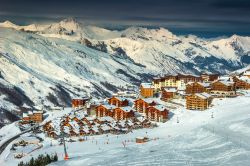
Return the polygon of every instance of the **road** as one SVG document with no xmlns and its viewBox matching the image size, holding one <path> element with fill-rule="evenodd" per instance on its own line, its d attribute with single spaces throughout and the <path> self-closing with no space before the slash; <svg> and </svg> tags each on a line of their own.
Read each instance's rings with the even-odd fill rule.
<svg viewBox="0 0 250 166">
<path fill-rule="evenodd" d="M 18 134 L 10 138 L 0 145 L 0 155 L 1 155 L 8 145 L 13 141 L 22 135 L 28 132 L 32 131 L 32 129 L 34 129 L 40 126 L 35 126 Z"/>
</svg>

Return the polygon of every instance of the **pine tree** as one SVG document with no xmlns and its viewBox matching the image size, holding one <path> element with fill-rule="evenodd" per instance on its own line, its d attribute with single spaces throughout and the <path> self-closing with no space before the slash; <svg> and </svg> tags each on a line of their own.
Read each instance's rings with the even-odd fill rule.
<svg viewBox="0 0 250 166">
<path fill-rule="evenodd" d="M 32 157 L 28 165 L 31 166 L 35 166 L 34 158 Z"/>
<path fill-rule="evenodd" d="M 51 158 L 47 153 L 46 158 L 46 164 L 47 164 L 51 163 Z"/>
<path fill-rule="evenodd" d="M 24 166 L 24 162 L 22 161 L 17 165 L 20 166 Z"/>
<path fill-rule="evenodd" d="M 53 158 L 53 162 L 54 162 L 58 161 L 58 157 L 56 152 Z"/>
</svg>

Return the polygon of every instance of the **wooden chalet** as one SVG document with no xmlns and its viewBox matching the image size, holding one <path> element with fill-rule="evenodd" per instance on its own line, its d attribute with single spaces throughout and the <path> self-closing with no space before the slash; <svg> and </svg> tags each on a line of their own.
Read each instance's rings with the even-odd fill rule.
<svg viewBox="0 0 250 166">
<path fill-rule="evenodd" d="M 88 98 L 81 98 L 77 99 L 72 99 L 72 108 L 83 108 L 86 104 L 86 102 L 90 99 Z"/>
<path fill-rule="evenodd" d="M 233 78 L 235 83 L 235 88 L 238 89 L 250 89 L 250 78 L 246 76 L 242 76 L 240 77 L 235 77 Z"/>
<path fill-rule="evenodd" d="M 183 80 L 183 81 L 185 84 L 189 82 L 202 82 L 202 78 L 200 76 L 190 75 L 191 74 L 186 75 L 182 74 L 178 74 L 177 76 L 177 80 Z"/>
<path fill-rule="evenodd" d="M 235 89 L 236 91 L 234 82 L 230 81 L 220 80 L 218 80 L 211 83 L 211 91 L 210 93 L 217 96 L 234 96 L 236 94 Z"/>
<path fill-rule="evenodd" d="M 137 112 L 144 113 L 145 113 L 146 110 L 148 106 L 154 106 L 158 103 L 154 100 L 155 99 L 149 98 L 145 99 L 138 99 L 134 101 L 135 108 Z"/>
<path fill-rule="evenodd" d="M 96 117 L 99 117 L 97 118 L 107 116 L 113 117 L 113 109 L 117 107 L 116 106 L 107 104 L 102 104 L 104 105 L 100 105 L 96 107 Z"/>
<path fill-rule="evenodd" d="M 149 98 L 154 96 L 154 86 L 150 83 L 142 83 L 140 86 L 140 96 L 143 98 Z"/>
<path fill-rule="evenodd" d="M 146 110 L 146 118 L 150 120 L 151 121 L 162 122 L 166 122 L 168 120 L 168 116 L 169 112 L 163 105 L 158 105 L 154 106 L 149 106 Z"/>
<path fill-rule="evenodd" d="M 46 122 L 43 126 L 43 130 L 45 131 L 48 131 L 53 129 L 52 124 L 51 126 L 52 121 L 50 121 Z"/>
<path fill-rule="evenodd" d="M 187 95 L 186 98 L 186 108 L 190 110 L 203 110 L 207 109 L 210 105 L 212 101 L 211 95 L 210 95 L 206 93 L 194 93 L 196 94 Z"/>
<path fill-rule="evenodd" d="M 94 119 L 96 118 L 90 117 L 84 117 L 82 120 L 84 124 L 85 124 L 89 127 L 93 127 L 92 126 L 94 123 Z"/>
<path fill-rule="evenodd" d="M 183 89 L 184 86 L 185 88 L 185 84 L 189 82 L 202 82 L 202 81 L 201 77 L 192 75 L 177 74 L 179 75 L 167 75 L 163 77 L 159 78 L 154 78 L 153 81 L 153 86 L 155 89 L 155 91 L 158 91 L 162 89 L 162 88 L 169 87 L 174 87 L 178 89 Z"/>
<path fill-rule="evenodd" d="M 58 137 L 57 132 L 53 131 L 48 131 L 47 134 L 48 137 L 56 139 Z"/>
<path fill-rule="evenodd" d="M 218 80 L 218 79 L 220 75 L 218 74 L 214 74 L 202 73 L 201 76 L 202 81 L 205 82 L 212 82 L 216 80 Z"/>
<path fill-rule="evenodd" d="M 124 107 L 129 105 L 129 101 L 125 98 L 121 97 L 113 97 L 115 96 L 112 97 L 108 99 L 108 103 L 111 105 L 113 105 L 117 107 Z"/>
<path fill-rule="evenodd" d="M 41 123 L 43 120 L 43 111 L 30 111 L 27 113 L 23 113 L 22 121 L 25 123 L 31 123 L 29 122 L 37 123 Z"/>
<path fill-rule="evenodd" d="M 201 93 L 205 92 L 209 92 L 210 88 L 210 84 L 209 83 L 193 82 L 189 82 L 191 83 L 187 83 L 186 86 L 186 91 L 185 89 L 186 94 Z"/>
<path fill-rule="evenodd" d="M 113 119 L 114 118 L 116 120 L 125 120 L 129 119 L 134 118 L 134 111 L 135 113 L 134 109 L 133 109 L 129 106 L 125 106 L 127 107 L 119 107 L 114 109 Z"/>
<path fill-rule="evenodd" d="M 172 99 L 176 96 L 177 90 L 176 88 L 162 88 L 161 95 L 161 100 L 166 101 Z"/>
</svg>

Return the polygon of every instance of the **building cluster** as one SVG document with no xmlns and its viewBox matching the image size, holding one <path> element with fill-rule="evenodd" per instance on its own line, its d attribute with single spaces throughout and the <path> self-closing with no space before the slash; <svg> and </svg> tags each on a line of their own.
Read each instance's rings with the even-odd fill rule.
<svg viewBox="0 0 250 166">
<path fill-rule="evenodd" d="M 161 100 L 166 101 L 173 99 L 180 98 L 186 98 L 186 109 L 193 109 L 204 110 L 208 108 L 212 101 L 212 98 L 217 97 L 232 97 L 236 96 L 236 89 L 250 89 L 250 70 L 249 70 L 237 76 L 220 76 L 217 74 L 209 74 L 203 73 L 199 76 L 178 74 L 176 75 L 169 75 L 162 77 L 153 79 L 152 83 L 142 83 L 140 87 L 140 96 L 144 98 L 151 98 L 155 96 L 160 96 Z"/>
<path fill-rule="evenodd" d="M 34 123 L 41 123 L 43 120 L 43 111 L 37 111 L 33 110 L 35 111 L 28 111 L 28 113 L 23 113 L 22 118 L 22 122 L 23 124 Z"/>
<path fill-rule="evenodd" d="M 131 119 L 142 116 L 152 121 L 159 122 L 166 122 L 168 118 L 169 110 L 164 106 L 158 103 L 152 98 L 141 98 L 131 101 L 134 102 L 130 105 L 129 103 L 131 102 L 130 100 L 126 98 L 117 97 L 113 97 L 108 99 L 108 103 L 98 105 L 96 109 L 96 117 L 110 116 L 116 120 L 126 120 Z"/>
<path fill-rule="evenodd" d="M 62 117 L 46 122 L 43 126 L 44 132 L 50 137 L 57 138 L 61 136 L 62 134 L 68 136 L 80 136 L 110 133 L 116 133 L 116 134 L 129 132 L 134 129 L 154 126 L 151 122 L 166 122 L 169 118 L 169 111 L 163 103 L 172 99 L 181 98 L 185 99 L 186 103 L 186 108 L 190 110 L 204 110 L 210 107 L 213 97 L 232 97 L 236 96 L 236 89 L 250 89 L 250 70 L 245 72 L 238 75 L 230 76 L 220 76 L 217 74 L 208 74 L 204 73 L 199 76 L 178 74 L 179 75 L 169 75 L 160 78 L 156 78 L 150 83 L 142 83 L 140 86 L 140 96 L 136 98 L 128 98 L 117 95 L 99 103 L 89 104 L 89 98 L 77 99 L 72 99 L 72 111 L 68 114 Z M 43 120 L 43 111 L 30 111 L 27 113 L 23 113 L 22 123 L 41 123 Z"/>
<path fill-rule="evenodd" d="M 118 120 L 118 121 L 109 116 L 97 117 L 91 117 L 81 110 L 77 111 L 74 111 L 69 114 L 64 116 L 65 117 L 55 119 L 51 121 L 46 122 L 43 126 L 43 130 L 46 134 L 48 137 L 57 138 L 61 137 L 62 135 L 66 137 L 75 137 L 93 135 L 105 134 L 109 133 L 118 134 L 126 133 L 132 131 L 133 129 L 144 128 L 148 128 L 153 126 L 153 124 L 148 120 L 142 117 L 124 120 Z"/>
</svg>

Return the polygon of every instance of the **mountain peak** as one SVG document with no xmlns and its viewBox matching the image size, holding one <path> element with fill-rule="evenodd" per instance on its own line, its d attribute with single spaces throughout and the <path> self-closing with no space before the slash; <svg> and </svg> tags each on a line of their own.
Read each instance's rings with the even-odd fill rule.
<svg viewBox="0 0 250 166">
<path fill-rule="evenodd" d="M 61 22 L 68 23 L 72 23 L 79 24 L 76 18 L 70 17 L 68 18 L 67 18 L 61 21 Z"/>
<path fill-rule="evenodd" d="M 81 24 L 74 18 L 69 18 L 65 19 L 61 21 L 58 23 L 60 27 L 62 27 L 68 30 L 79 31 L 80 31 L 81 27 Z"/>
<path fill-rule="evenodd" d="M 18 26 L 13 23 L 7 20 L 5 22 L 1 23 L 0 24 L 1 26 L 6 27 L 14 27 Z"/>
</svg>

